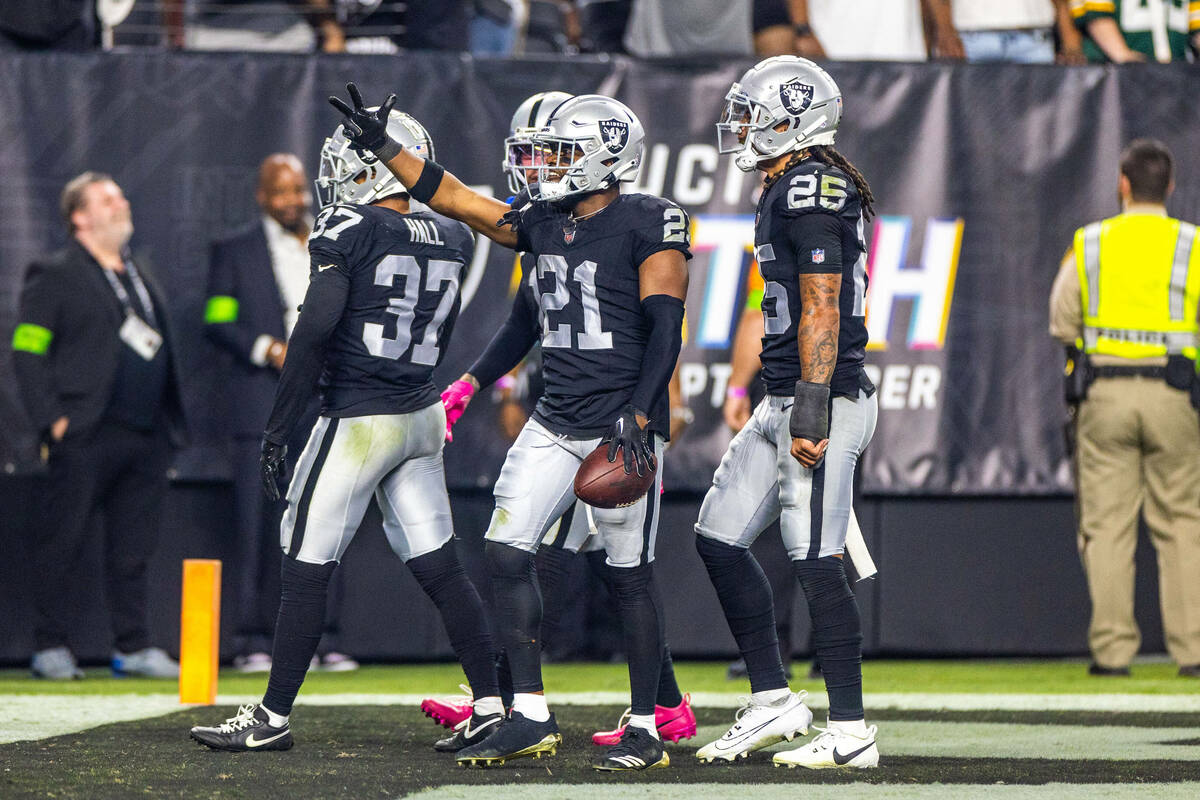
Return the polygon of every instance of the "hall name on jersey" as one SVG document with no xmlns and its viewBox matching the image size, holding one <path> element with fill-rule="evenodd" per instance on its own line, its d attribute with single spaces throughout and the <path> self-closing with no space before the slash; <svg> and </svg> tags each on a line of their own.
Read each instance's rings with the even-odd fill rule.
<svg viewBox="0 0 1200 800">
<path fill-rule="evenodd" d="M 438 228 L 432 221 L 406 218 L 404 220 L 410 234 L 410 240 L 414 244 L 440 245 L 445 247 L 445 243 L 440 237 L 440 232 Z"/>
</svg>

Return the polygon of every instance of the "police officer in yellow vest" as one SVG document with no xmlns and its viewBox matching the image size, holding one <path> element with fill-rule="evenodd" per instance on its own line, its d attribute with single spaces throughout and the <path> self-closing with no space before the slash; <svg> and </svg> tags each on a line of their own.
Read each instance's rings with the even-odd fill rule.
<svg viewBox="0 0 1200 800">
<path fill-rule="evenodd" d="M 1142 509 L 1157 552 L 1162 614 L 1167 647 L 1183 676 L 1200 677 L 1200 421 L 1189 394 L 1195 380 L 1200 289 L 1200 249 L 1195 226 L 1166 216 L 1165 200 L 1173 188 L 1173 161 L 1169 150 L 1160 141 L 1134 140 L 1121 155 L 1119 190 L 1123 214 L 1080 228 L 1055 280 L 1050 301 L 1050 333 L 1059 340 L 1084 352 L 1092 378 L 1076 416 L 1079 533 L 1078 543 L 1093 605 L 1089 637 L 1093 675 L 1128 675 L 1130 662 L 1139 650 L 1140 634 L 1134 618 L 1134 567 L 1138 514 Z"/>
</svg>

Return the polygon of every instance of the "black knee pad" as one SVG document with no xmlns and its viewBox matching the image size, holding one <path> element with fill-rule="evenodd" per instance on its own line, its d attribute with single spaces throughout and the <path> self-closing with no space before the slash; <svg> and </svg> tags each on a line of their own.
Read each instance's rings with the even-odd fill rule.
<svg viewBox="0 0 1200 800">
<path fill-rule="evenodd" d="M 807 599 L 811 613 L 816 614 L 823 610 L 836 607 L 854 599 L 854 594 L 850 588 L 843 559 L 837 557 L 830 556 L 817 559 L 806 559 L 792 561 L 793 570 Z"/>
<path fill-rule="evenodd" d="M 319 596 L 324 597 L 338 562 L 327 562 L 319 565 L 299 561 L 284 554 L 282 558 L 281 575 L 281 588 L 283 596 L 292 598 Z"/>
<path fill-rule="evenodd" d="M 724 570 L 737 567 L 746 556 L 747 549 L 738 547 L 701 535 L 696 536 L 696 549 L 709 572 Z"/>
<path fill-rule="evenodd" d="M 437 550 L 409 560 L 406 565 L 425 592 L 432 597 L 443 587 L 450 586 L 466 574 L 458 558 L 456 547 L 452 539 Z"/>
<path fill-rule="evenodd" d="M 533 580 L 536 574 L 534 555 L 522 549 L 498 542 L 488 541 L 485 545 L 485 554 L 490 572 L 493 576 L 511 579 Z"/>
<path fill-rule="evenodd" d="M 632 567 L 616 567 L 608 566 L 614 589 L 618 597 L 648 590 L 653 575 L 652 562 Z"/>
</svg>

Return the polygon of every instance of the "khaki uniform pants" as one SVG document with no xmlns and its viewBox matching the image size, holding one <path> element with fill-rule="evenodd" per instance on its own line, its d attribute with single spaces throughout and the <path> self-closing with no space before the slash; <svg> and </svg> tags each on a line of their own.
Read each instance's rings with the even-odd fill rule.
<svg viewBox="0 0 1200 800">
<path fill-rule="evenodd" d="M 1168 652 L 1181 665 L 1200 664 L 1200 421 L 1185 392 L 1169 388 L 1162 379 L 1132 377 L 1097 379 L 1080 409 L 1078 420 L 1079 549 L 1087 576 L 1092 604 L 1089 644 L 1095 663 L 1105 667 L 1126 667 L 1140 648 L 1140 634 L 1134 618 L 1134 559 L 1139 509 L 1143 509 L 1157 555 L 1162 616 Z"/>
</svg>

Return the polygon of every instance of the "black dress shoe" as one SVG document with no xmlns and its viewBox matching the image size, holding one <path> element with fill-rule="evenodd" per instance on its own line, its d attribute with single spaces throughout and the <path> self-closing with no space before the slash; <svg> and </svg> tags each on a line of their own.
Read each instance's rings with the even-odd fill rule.
<svg viewBox="0 0 1200 800">
<path fill-rule="evenodd" d="M 1191 665 L 1180 665 L 1178 673 L 1179 677 L 1196 678 L 1200 678 L 1200 664 L 1193 664 Z"/>
<path fill-rule="evenodd" d="M 1105 667 L 1093 662 L 1088 666 L 1088 674 L 1093 676 L 1110 677 L 1129 677 L 1131 672 L 1129 667 Z"/>
</svg>

